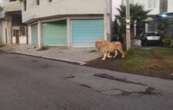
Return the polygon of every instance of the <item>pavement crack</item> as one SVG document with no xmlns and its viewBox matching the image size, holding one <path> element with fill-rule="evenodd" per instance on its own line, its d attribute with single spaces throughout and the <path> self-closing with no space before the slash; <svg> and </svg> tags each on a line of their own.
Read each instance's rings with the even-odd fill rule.
<svg viewBox="0 0 173 110">
<path fill-rule="evenodd" d="M 95 78 L 96 77 L 107 79 L 121 82 L 128 83 L 129 85 L 129 83 L 143 86 L 147 86 L 148 85 L 138 82 L 130 81 L 124 78 L 125 79 L 121 78 L 117 78 L 113 76 L 106 74 L 94 74 Z"/>
</svg>

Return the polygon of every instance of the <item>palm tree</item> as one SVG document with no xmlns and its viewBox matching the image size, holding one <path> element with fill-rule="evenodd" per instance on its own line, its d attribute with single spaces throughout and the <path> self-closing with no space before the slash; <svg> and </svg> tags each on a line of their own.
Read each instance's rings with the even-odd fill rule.
<svg viewBox="0 0 173 110">
<path fill-rule="evenodd" d="M 145 28 L 145 20 L 147 19 L 148 15 L 148 13 L 151 11 L 145 11 L 141 5 L 136 4 L 132 4 L 130 5 L 131 21 L 131 33 L 133 37 L 134 31 L 134 24 L 136 20 L 137 25 L 136 23 L 137 29 L 137 35 L 138 35 L 142 32 L 144 32 Z M 117 9 L 119 13 L 119 15 L 117 15 L 115 20 L 114 23 L 113 32 L 114 36 L 115 36 L 119 39 L 117 40 L 122 40 L 125 34 L 126 28 L 126 6 L 122 6 L 124 5 L 120 6 L 121 7 Z"/>
</svg>

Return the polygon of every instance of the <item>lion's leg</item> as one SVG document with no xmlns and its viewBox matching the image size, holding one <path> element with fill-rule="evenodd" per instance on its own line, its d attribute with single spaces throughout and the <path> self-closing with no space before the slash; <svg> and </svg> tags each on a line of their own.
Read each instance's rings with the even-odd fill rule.
<svg viewBox="0 0 173 110">
<path fill-rule="evenodd" d="M 108 59 L 109 58 L 113 57 L 110 55 L 112 53 L 108 52 L 107 55 Z"/>
<path fill-rule="evenodd" d="M 118 51 L 116 49 L 115 52 L 114 57 L 116 58 L 118 54 Z"/>
<path fill-rule="evenodd" d="M 122 58 L 125 58 L 125 54 L 123 50 L 121 49 L 119 49 L 119 51 L 122 55 Z"/>
<path fill-rule="evenodd" d="M 105 61 L 107 57 L 107 53 L 104 53 L 102 60 Z"/>
</svg>

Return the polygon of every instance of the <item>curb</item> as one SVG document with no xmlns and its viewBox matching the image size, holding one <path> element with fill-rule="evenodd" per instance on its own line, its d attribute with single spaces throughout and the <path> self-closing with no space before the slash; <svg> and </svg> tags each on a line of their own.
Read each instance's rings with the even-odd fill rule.
<svg viewBox="0 0 173 110">
<path fill-rule="evenodd" d="M 60 59 L 56 58 L 58 59 L 54 58 L 51 58 L 43 56 L 32 55 L 23 53 L 13 52 L 4 52 L 10 54 L 22 55 L 26 56 L 39 58 L 53 61 L 57 61 L 67 63 L 78 65 L 84 65 L 87 63 L 83 62 L 78 62 L 67 60 Z"/>
</svg>

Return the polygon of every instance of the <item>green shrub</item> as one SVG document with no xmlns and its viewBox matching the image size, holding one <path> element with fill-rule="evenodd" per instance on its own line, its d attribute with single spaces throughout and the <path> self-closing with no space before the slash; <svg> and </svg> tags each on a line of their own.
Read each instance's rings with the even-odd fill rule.
<svg viewBox="0 0 173 110">
<path fill-rule="evenodd" d="M 170 47 L 173 47 L 173 39 L 171 39 L 171 42 Z"/>
<path fill-rule="evenodd" d="M 169 37 L 165 37 L 167 38 L 163 38 L 162 41 L 163 42 L 163 46 L 168 47 L 173 47 L 173 38 Z"/>
</svg>

